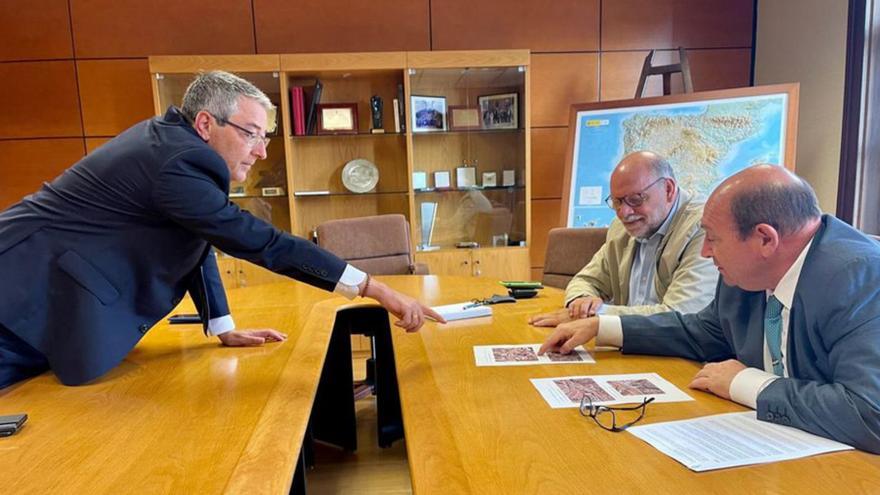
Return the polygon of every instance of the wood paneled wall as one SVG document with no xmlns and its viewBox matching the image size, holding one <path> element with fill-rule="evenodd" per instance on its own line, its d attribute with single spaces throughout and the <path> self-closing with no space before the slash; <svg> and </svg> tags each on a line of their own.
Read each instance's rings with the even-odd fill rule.
<svg viewBox="0 0 880 495">
<path fill-rule="evenodd" d="M 116 0 L 5 0 L 0 3 L 0 167 L 0 209 L 14 203 L 109 138 L 153 113 L 146 56 L 165 54 L 234 54 L 363 51 L 527 48 L 532 50 L 532 233 L 531 263 L 536 275 L 543 264 L 547 231 L 558 224 L 567 136 L 568 111 L 570 104 L 632 97 L 644 57 L 650 49 L 660 49 L 658 60 L 671 60 L 677 46 L 688 48 L 697 91 L 743 86 L 750 82 L 754 0 L 558 0 L 552 3 L 529 0 L 374 0 L 366 3 L 343 0 L 244 0 L 120 2 Z M 654 77 L 647 94 L 660 94 L 659 79 Z"/>
</svg>

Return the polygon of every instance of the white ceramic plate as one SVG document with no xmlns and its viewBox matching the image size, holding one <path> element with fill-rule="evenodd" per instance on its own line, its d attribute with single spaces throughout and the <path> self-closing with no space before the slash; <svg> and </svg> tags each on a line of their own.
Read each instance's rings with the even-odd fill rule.
<svg viewBox="0 0 880 495">
<path fill-rule="evenodd" d="M 372 163 L 365 159 L 355 159 L 348 162 L 344 167 L 342 173 L 342 181 L 344 186 L 349 190 L 355 193 L 365 193 L 374 189 L 378 182 L 379 178 L 379 173 L 377 167 Z"/>
</svg>

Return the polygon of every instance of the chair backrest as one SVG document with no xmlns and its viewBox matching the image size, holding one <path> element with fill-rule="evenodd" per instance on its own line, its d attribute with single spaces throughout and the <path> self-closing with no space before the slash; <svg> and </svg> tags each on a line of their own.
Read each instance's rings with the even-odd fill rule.
<svg viewBox="0 0 880 495">
<path fill-rule="evenodd" d="M 414 267 L 410 247 L 409 225 L 404 216 L 399 214 L 333 220 L 320 224 L 317 228 L 318 245 L 335 254 L 357 268 L 376 275 L 410 274 L 414 272 Z"/>
<path fill-rule="evenodd" d="M 605 242 L 607 228 L 554 228 L 549 233 L 542 282 L 545 285 L 564 289 L 572 278 L 586 265 Z"/>
</svg>

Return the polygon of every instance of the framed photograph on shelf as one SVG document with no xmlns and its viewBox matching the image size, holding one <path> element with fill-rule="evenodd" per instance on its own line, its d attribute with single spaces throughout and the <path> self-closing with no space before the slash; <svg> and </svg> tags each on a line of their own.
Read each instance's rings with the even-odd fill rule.
<svg viewBox="0 0 880 495">
<path fill-rule="evenodd" d="M 331 103 L 317 105 L 317 118 L 316 133 L 325 135 L 328 134 L 357 134 L 358 130 L 358 118 L 357 103 Z"/>
<path fill-rule="evenodd" d="M 481 119 L 482 128 L 491 130 L 500 129 L 518 129 L 518 92 L 490 95 L 486 95 L 478 97 L 478 101 Z"/>
<path fill-rule="evenodd" d="M 459 189 L 463 189 L 474 188 L 476 185 L 476 167 L 456 167 L 456 187 Z"/>
<path fill-rule="evenodd" d="M 427 173 L 422 171 L 413 172 L 413 177 L 412 181 L 413 185 L 413 189 L 417 191 L 422 190 L 428 189 L 427 180 Z"/>
<path fill-rule="evenodd" d="M 429 96 L 420 96 L 412 95 L 411 101 L 413 132 L 434 132 L 447 130 L 447 110 L 445 97 Z"/>
<path fill-rule="evenodd" d="M 449 129 L 453 131 L 481 129 L 480 120 L 480 113 L 479 109 L 475 107 L 459 106 L 448 106 L 449 125 Z"/>
<path fill-rule="evenodd" d="M 435 189 L 450 189 L 451 185 L 450 172 L 448 171 L 434 171 L 434 185 Z"/>
<path fill-rule="evenodd" d="M 489 187 L 497 187 L 497 176 L 496 172 L 484 172 L 482 175 L 482 187 L 486 188 Z"/>
</svg>

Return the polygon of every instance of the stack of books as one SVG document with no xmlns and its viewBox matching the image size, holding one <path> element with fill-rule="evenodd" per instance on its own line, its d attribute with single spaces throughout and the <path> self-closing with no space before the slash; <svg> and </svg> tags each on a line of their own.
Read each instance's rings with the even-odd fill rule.
<svg viewBox="0 0 880 495">
<path fill-rule="evenodd" d="M 290 99 L 293 133 L 294 136 L 298 136 L 311 135 L 315 134 L 315 127 L 317 115 L 316 108 L 320 100 L 323 86 L 320 80 L 316 80 L 314 87 L 308 88 L 301 86 L 295 86 L 290 88 Z"/>
</svg>

